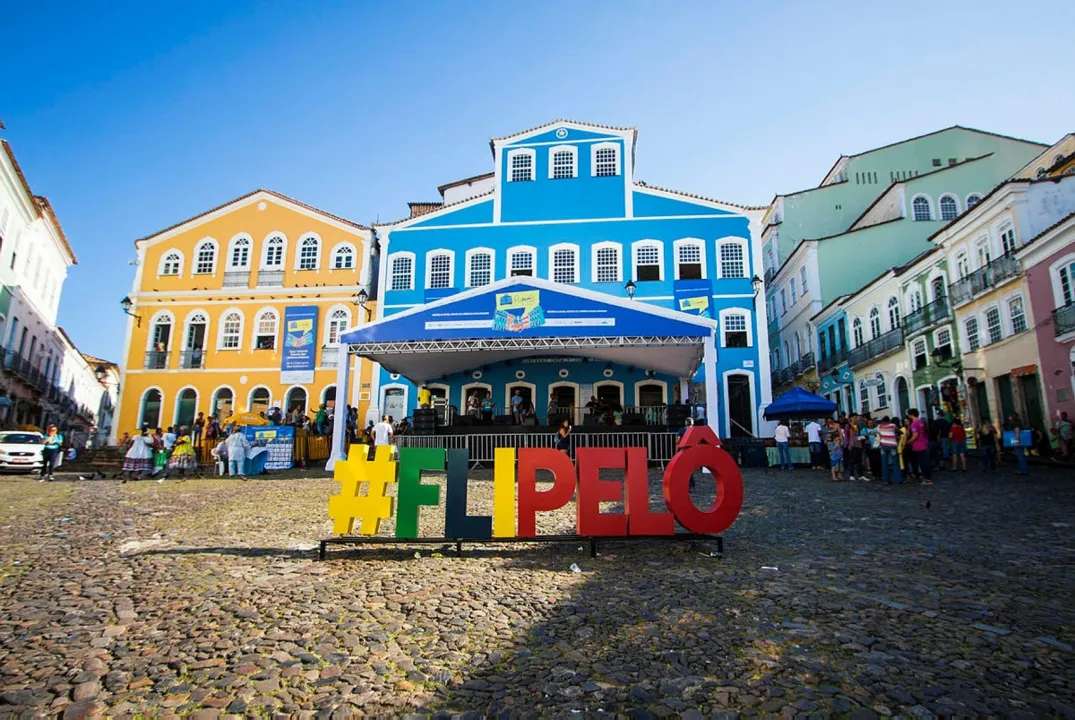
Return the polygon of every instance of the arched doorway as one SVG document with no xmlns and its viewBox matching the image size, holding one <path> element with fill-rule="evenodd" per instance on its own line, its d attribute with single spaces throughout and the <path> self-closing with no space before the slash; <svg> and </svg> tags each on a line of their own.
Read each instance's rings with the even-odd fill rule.
<svg viewBox="0 0 1075 720">
<path fill-rule="evenodd" d="M 305 414 L 307 410 L 307 393 L 305 389 L 301 387 L 293 387 L 288 391 L 285 402 L 285 411 L 290 413 L 297 408 L 299 412 Z"/>
<path fill-rule="evenodd" d="M 192 423 L 196 414 L 197 402 L 198 398 L 196 389 L 188 387 L 180 391 L 177 400 L 175 419 L 175 426 L 190 426 Z"/>
<path fill-rule="evenodd" d="M 516 382 L 507 384 L 506 391 L 506 405 L 504 409 L 497 413 L 513 414 L 512 409 L 514 406 L 511 399 L 515 397 L 517 391 L 522 399 L 521 403 L 521 407 L 525 412 L 528 408 L 532 414 L 535 409 L 534 401 L 536 388 L 534 384 L 526 382 Z"/>
<path fill-rule="evenodd" d="M 600 404 L 604 407 L 610 407 L 622 409 L 623 401 L 623 384 L 617 381 L 605 380 L 594 384 L 594 392 Z"/>
<path fill-rule="evenodd" d="M 196 311 L 188 317 L 186 336 L 184 342 L 184 356 L 181 361 L 181 367 L 192 368 L 198 368 L 203 367 L 208 321 L 207 315 L 200 311 Z"/>
<path fill-rule="evenodd" d="M 218 420 L 223 420 L 229 417 L 233 414 L 234 406 L 234 394 L 230 387 L 221 387 L 215 391 L 209 412 L 211 416 L 215 416 Z"/>
<path fill-rule="evenodd" d="M 897 414 L 901 417 L 907 413 L 911 406 L 910 401 L 909 388 L 907 380 L 901 376 L 896 379 L 895 387 L 897 403 Z"/>
<path fill-rule="evenodd" d="M 753 416 L 753 401 L 750 376 L 742 373 L 729 375 L 725 378 L 728 413 L 728 427 L 727 432 L 730 437 L 750 437 L 755 435 Z"/>
<path fill-rule="evenodd" d="M 660 406 L 665 404 L 665 388 L 663 384 L 655 383 L 647 383 L 638 386 L 637 392 L 638 406 L 645 407 Z"/>
<path fill-rule="evenodd" d="M 157 388 L 151 388 L 144 393 L 141 404 L 139 426 L 144 425 L 149 425 L 152 429 L 160 426 L 162 400 L 162 394 Z"/>
<path fill-rule="evenodd" d="M 271 403 L 271 394 L 268 388 L 260 385 L 252 390 L 249 397 L 248 410 L 255 413 L 267 411 Z"/>
<path fill-rule="evenodd" d="M 321 402 L 325 404 L 327 409 L 333 409 L 336 403 L 337 391 L 336 385 L 330 385 L 325 388 L 322 394 Z"/>
</svg>

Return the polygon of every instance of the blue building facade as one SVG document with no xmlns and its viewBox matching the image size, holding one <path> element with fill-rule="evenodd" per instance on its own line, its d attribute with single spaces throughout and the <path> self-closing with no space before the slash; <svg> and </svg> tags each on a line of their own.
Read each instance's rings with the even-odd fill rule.
<svg viewBox="0 0 1075 720">
<path fill-rule="evenodd" d="M 624 303 L 646 303 L 712 319 L 718 323 L 717 368 L 720 407 L 708 409 L 709 421 L 721 435 L 759 434 L 762 405 L 770 401 L 767 334 L 757 323 L 757 225 L 762 211 L 645 185 L 634 180 L 636 130 L 560 121 L 491 141 L 494 171 L 470 184 L 473 196 L 461 199 L 442 188 L 443 203 L 425 203 L 427 212 L 376 229 L 379 255 L 378 310 L 379 319 L 508 277 L 527 275 L 602 293 Z M 608 403 L 658 409 L 679 399 L 701 400 L 702 369 L 692 378 L 671 377 L 643 368 L 566 356 L 540 357 L 485 365 L 426 384 L 433 393 L 461 410 L 474 389 L 489 395 L 497 408 L 506 408 L 516 388 L 532 400 L 538 419 L 544 422 L 551 396 L 559 407 L 582 407 L 593 395 Z M 369 391 L 377 413 L 409 416 L 418 404 L 417 390 L 407 379 L 381 370 L 375 374 Z"/>
<path fill-rule="evenodd" d="M 843 304 L 851 296 L 840 296 L 811 319 L 817 330 L 817 364 L 820 387 L 818 393 L 836 403 L 838 411 L 849 413 L 855 409 L 855 399 L 853 395 L 854 375 L 848 361 L 850 346 L 848 319 Z"/>
</svg>

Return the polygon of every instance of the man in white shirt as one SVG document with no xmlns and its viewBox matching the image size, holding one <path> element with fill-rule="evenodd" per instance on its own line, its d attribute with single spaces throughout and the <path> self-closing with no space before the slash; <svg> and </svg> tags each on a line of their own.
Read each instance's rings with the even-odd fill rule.
<svg viewBox="0 0 1075 720">
<path fill-rule="evenodd" d="M 821 426 L 816 420 L 812 420 L 804 427 L 807 433 L 811 460 L 811 470 L 824 469 L 822 466 L 822 449 Z"/>
<path fill-rule="evenodd" d="M 774 435 L 778 451 L 779 462 L 782 469 L 793 470 L 790 453 L 790 430 L 783 420 L 779 420 Z"/>
<path fill-rule="evenodd" d="M 174 447 L 177 437 L 173 427 L 169 426 L 163 436 L 163 442 L 165 449 L 170 453 Z"/>
<path fill-rule="evenodd" d="M 373 430 L 374 446 L 388 445 L 391 444 L 393 433 L 392 425 L 388 421 L 388 416 L 382 416 L 382 420 L 374 426 Z"/>
</svg>

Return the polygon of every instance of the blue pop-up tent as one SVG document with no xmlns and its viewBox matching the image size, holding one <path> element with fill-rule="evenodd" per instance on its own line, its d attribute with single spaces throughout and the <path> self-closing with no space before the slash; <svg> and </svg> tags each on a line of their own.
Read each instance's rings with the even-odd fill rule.
<svg viewBox="0 0 1075 720">
<path fill-rule="evenodd" d="M 795 387 L 774 400 L 766 409 L 764 415 L 767 420 L 785 420 L 801 418 L 816 418 L 831 414 L 836 411 L 837 407 L 835 403 L 799 387 Z"/>
</svg>

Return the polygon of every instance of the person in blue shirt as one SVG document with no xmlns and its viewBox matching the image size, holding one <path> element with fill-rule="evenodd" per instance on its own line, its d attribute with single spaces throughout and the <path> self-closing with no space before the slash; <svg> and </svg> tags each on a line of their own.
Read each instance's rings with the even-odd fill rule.
<svg viewBox="0 0 1075 720">
<path fill-rule="evenodd" d="M 53 472 L 57 461 L 61 455 L 64 438 L 58 431 L 56 425 L 49 425 L 46 431 L 46 435 L 43 441 L 42 458 L 42 464 L 39 477 L 39 482 L 49 481 L 53 481 Z"/>
</svg>

